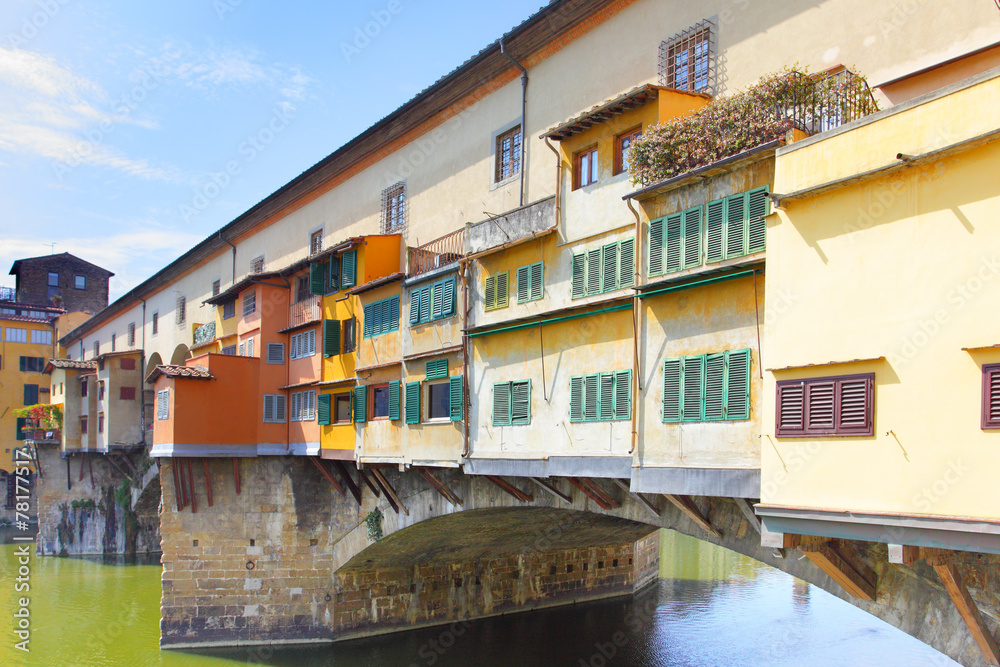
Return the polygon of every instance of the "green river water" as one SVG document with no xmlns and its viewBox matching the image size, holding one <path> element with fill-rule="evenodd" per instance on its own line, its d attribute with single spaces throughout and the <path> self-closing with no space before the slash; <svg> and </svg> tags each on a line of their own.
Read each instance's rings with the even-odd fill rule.
<svg viewBox="0 0 1000 667">
<path fill-rule="evenodd" d="M 158 650 L 160 573 L 158 564 L 124 564 L 73 558 L 30 558 L 29 592 L 17 592 L 18 564 L 15 544 L 0 545 L 0 641 L 0 666 L 36 666 L 221 667 L 250 664 L 279 666 L 378 667 L 553 665 L 604 667 L 640 665 L 690 667 L 760 665 L 898 666 L 957 665 L 914 639 L 846 603 L 768 566 L 697 540 L 665 531 L 661 532 L 661 578 L 658 586 L 651 586 L 635 596 L 482 620 L 454 630 L 444 626 L 337 644 L 281 649 L 250 647 L 193 653 Z M 30 653 L 14 648 L 18 639 L 13 633 L 20 596 L 30 597 Z"/>
</svg>

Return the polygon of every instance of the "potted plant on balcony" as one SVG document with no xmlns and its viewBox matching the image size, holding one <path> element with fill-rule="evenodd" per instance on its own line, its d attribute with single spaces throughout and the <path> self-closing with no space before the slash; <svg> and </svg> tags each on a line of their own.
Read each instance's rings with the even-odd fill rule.
<svg viewBox="0 0 1000 667">
<path fill-rule="evenodd" d="M 49 431 L 57 431 L 61 429 L 64 415 L 58 405 L 52 405 L 38 404 L 14 410 L 15 416 L 26 419 L 26 423 L 21 432 L 34 439 L 45 439 L 45 433 Z"/>
</svg>

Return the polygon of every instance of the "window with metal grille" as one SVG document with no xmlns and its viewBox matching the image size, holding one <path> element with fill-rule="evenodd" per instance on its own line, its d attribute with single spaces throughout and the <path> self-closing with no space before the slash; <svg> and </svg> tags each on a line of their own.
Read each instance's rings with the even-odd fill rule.
<svg viewBox="0 0 1000 667">
<path fill-rule="evenodd" d="M 494 182 L 499 183 L 516 175 L 520 172 L 522 155 L 522 135 L 520 125 L 502 133 L 496 137 L 495 152 Z"/>
<path fill-rule="evenodd" d="M 531 301 L 538 300 L 542 298 L 544 290 L 543 278 L 544 274 L 544 266 L 542 262 L 539 262 L 520 267 L 516 270 L 516 291 L 518 303 L 525 303 Z"/>
<path fill-rule="evenodd" d="M 176 304 L 175 319 L 177 325 L 183 325 L 186 321 L 186 296 L 177 296 Z"/>
<path fill-rule="evenodd" d="M 151 332 L 152 336 L 156 336 L 158 333 L 158 311 L 153 311 L 151 318 Z"/>
<path fill-rule="evenodd" d="M 594 248 L 572 256 L 572 299 L 580 298 L 613 291 L 632 286 L 634 282 L 635 241 L 631 238 Z"/>
<path fill-rule="evenodd" d="M 169 417 L 169 390 L 161 390 L 157 392 L 157 420 L 167 420 Z"/>
<path fill-rule="evenodd" d="M 364 306 L 364 329 L 363 334 L 364 338 L 369 338 L 399 330 L 399 296 L 394 296 Z"/>
<path fill-rule="evenodd" d="M 1000 428 L 1000 364 L 985 364 L 982 371 L 982 404 L 981 429 L 995 429 Z"/>
<path fill-rule="evenodd" d="M 382 233 L 397 233 L 405 229 L 407 221 L 406 181 L 400 181 L 383 190 L 381 198 L 382 205 L 381 212 L 381 225 Z"/>
<path fill-rule="evenodd" d="M 111 350 L 112 352 L 116 351 L 116 334 L 112 332 L 111 339 Z"/>
<path fill-rule="evenodd" d="M 263 397 L 263 423 L 285 423 L 286 396 L 282 394 L 265 394 Z"/>
<path fill-rule="evenodd" d="M 93 345 L 93 349 L 94 357 L 96 357 L 100 355 L 100 348 L 99 341 L 95 340 Z"/>
<path fill-rule="evenodd" d="M 309 245 L 310 249 L 310 255 L 314 255 L 320 253 L 323 248 L 323 241 L 324 233 L 322 229 L 311 233 Z"/>
<path fill-rule="evenodd" d="M 268 343 L 267 347 L 266 364 L 277 364 L 279 365 L 284 363 L 284 343 Z"/>
<path fill-rule="evenodd" d="M 574 376 L 570 378 L 570 422 L 580 422 L 627 420 L 631 418 L 632 408 L 632 370 L 623 370 L 614 372 Z"/>
<path fill-rule="evenodd" d="M 215 297 L 220 293 L 221 289 L 221 279 L 215 279 L 212 284 L 212 296 Z"/>
<path fill-rule="evenodd" d="M 505 308 L 509 305 L 509 272 L 501 272 L 486 278 L 484 290 L 484 306 L 487 311 L 498 309 Z"/>
<path fill-rule="evenodd" d="M 531 384 L 529 380 L 498 383 L 493 384 L 493 413 L 492 422 L 494 426 L 526 425 L 530 423 L 530 404 Z"/>
<path fill-rule="evenodd" d="M 133 322 L 128 324 L 127 333 L 127 341 L 129 346 L 132 347 L 135 345 L 135 323 Z"/>
<path fill-rule="evenodd" d="M 251 290 L 242 296 L 242 316 L 245 318 L 255 313 L 256 309 L 256 290 Z"/>
<path fill-rule="evenodd" d="M 599 175 L 598 150 L 596 146 L 594 146 L 579 152 L 574 155 L 574 189 L 576 189 L 590 185 L 598 181 Z"/>
<path fill-rule="evenodd" d="M 662 86 L 679 90 L 715 94 L 717 74 L 717 63 L 715 43 L 715 24 L 708 20 L 704 20 L 659 44 L 659 79 Z"/>
<path fill-rule="evenodd" d="M 740 350 L 668 359 L 664 360 L 661 416 L 664 423 L 678 422 L 727 421 L 749 419 L 751 350 Z"/>
<path fill-rule="evenodd" d="M 410 299 L 409 322 L 412 325 L 453 316 L 456 312 L 455 305 L 456 279 L 454 277 L 418 288 L 410 289 Z"/>
<path fill-rule="evenodd" d="M 254 274 L 258 274 L 264 272 L 264 254 L 256 257 L 251 260 L 251 268 L 250 273 Z"/>
<path fill-rule="evenodd" d="M 780 381 L 776 385 L 776 437 L 870 436 L 874 434 L 874 373 Z"/>
<path fill-rule="evenodd" d="M 641 137 L 642 132 L 640 127 L 618 135 L 615 140 L 615 157 L 614 174 L 617 175 L 629 171 L 628 150 L 634 141 Z"/>
</svg>

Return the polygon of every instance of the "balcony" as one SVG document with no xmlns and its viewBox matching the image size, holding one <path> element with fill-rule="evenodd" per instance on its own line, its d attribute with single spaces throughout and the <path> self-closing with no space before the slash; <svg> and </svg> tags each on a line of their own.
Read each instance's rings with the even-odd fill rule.
<svg viewBox="0 0 1000 667">
<path fill-rule="evenodd" d="M 291 305 L 289 309 L 289 316 L 287 328 L 294 328 L 302 325 L 321 320 L 322 318 L 321 295 L 312 295 L 303 300 Z"/>
<path fill-rule="evenodd" d="M 193 345 L 196 347 L 212 341 L 215 339 L 216 331 L 216 326 L 214 321 L 195 328 L 193 336 Z"/>
<path fill-rule="evenodd" d="M 464 256 L 465 250 L 465 228 L 457 231 L 415 248 L 408 248 L 408 275 L 412 277 L 422 274 L 452 263 Z"/>
<path fill-rule="evenodd" d="M 0 287 L 0 301 L 12 302 L 16 301 L 16 293 L 14 288 L 6 287 Z"/>
</svg>

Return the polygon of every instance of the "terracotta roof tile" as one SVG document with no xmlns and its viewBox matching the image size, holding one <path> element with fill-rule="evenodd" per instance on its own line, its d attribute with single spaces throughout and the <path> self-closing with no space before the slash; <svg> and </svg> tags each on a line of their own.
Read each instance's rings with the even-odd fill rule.
<svg viewBox="0 0 1000 667">
<path fill-rule="evenodd" d="M 146 381 L 153 381 L 160 375 L 171 377 L 175 377 L 199 379 L 215 379 L 213 375 L 209 372 L 207 368 L 200 366 L 191 367 L 179 365 L 158 365 L 149 375 Z"/>
<path fill-rule="evenodd" d="M 46 370 L 49 370 L 49 367 L 59 369 L 70 369 L 93 370 L 97 368 L 97 362 L 93 360 L 88 361 L 64 359 L 49 359 Z"/>
</svg>

